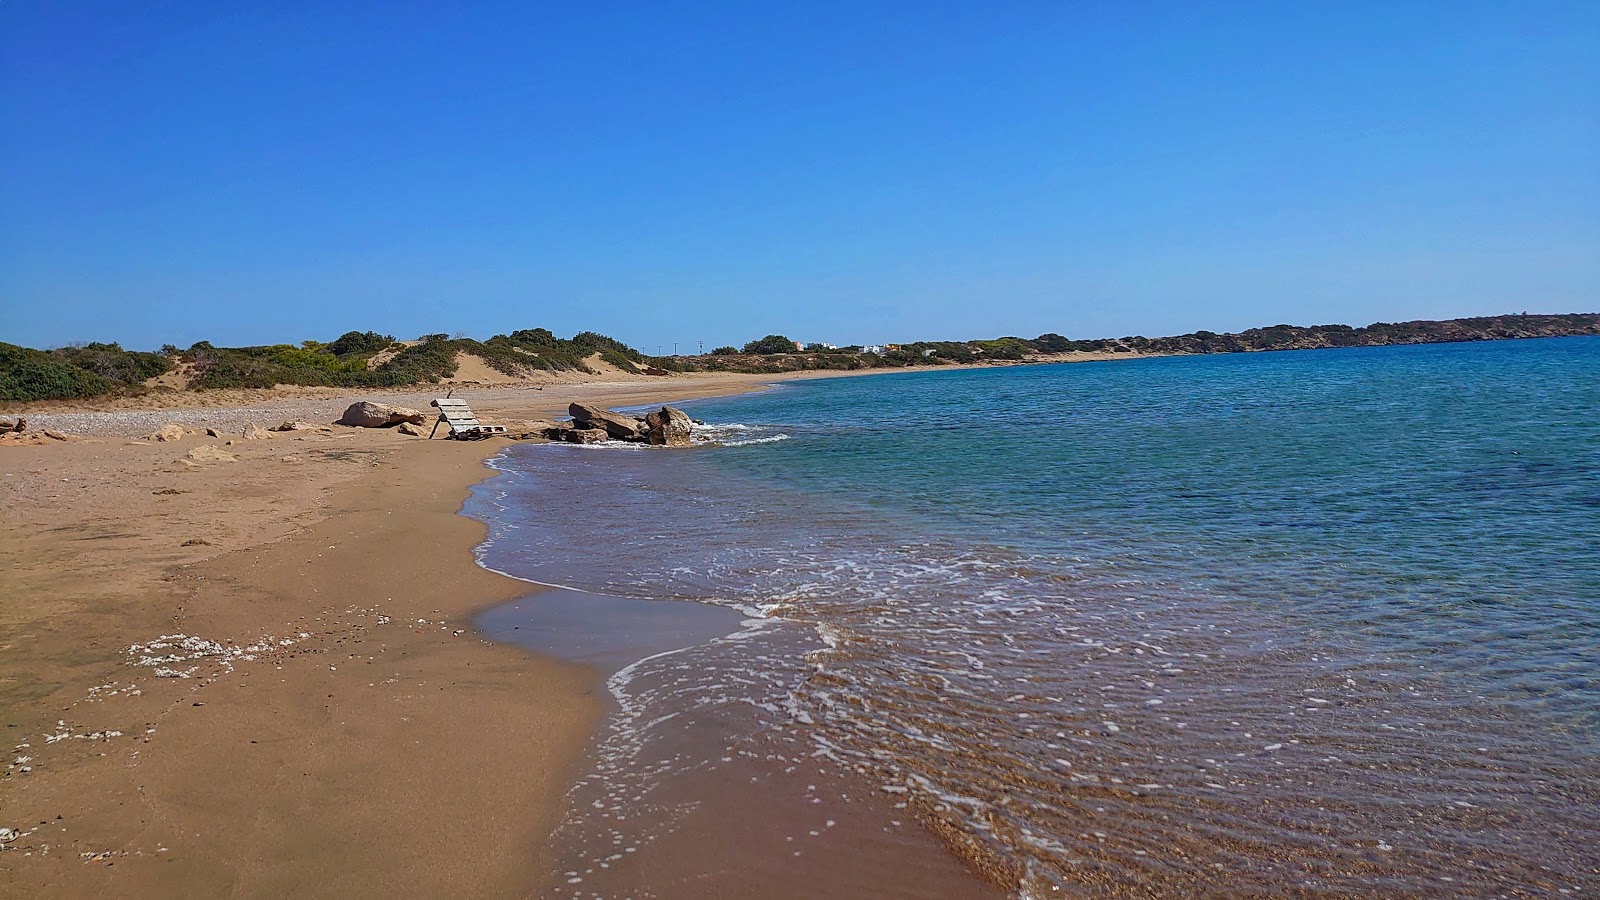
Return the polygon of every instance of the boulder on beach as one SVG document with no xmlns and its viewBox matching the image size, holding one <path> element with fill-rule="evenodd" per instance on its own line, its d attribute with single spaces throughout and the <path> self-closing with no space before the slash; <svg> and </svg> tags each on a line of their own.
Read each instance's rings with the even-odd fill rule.
<svg viewBox="0 0 1600 900">
<path fill-rule="evenodd" d="M 423 424 L 425 420 L 424 414 L 413 409 L 366 401 L 360 401 L 349 406 L 339 421 L 339 424 L 356 427 L 380 428 L 407 422 L 417 425 Z"/>
<path fill-rule="evenodd" d="M 0 433 L 4 433 L 21 432 L 25 431 L 27 426 L 26 419 L 22 418 L 12 419 L 8 417 L 0 417 Z"/>
<path fill-rule="evenodd" d="M 589 444 L 602 443 L 611 439 L 611 435 L 604 428 L 574 428 L 565 432 L 564 439 L 568 442 L 578 444 Z"/>
<path fill-rule="evenodd" d="M 408 422 L 404 422 L 397 426 L 396 430 L 401 433 L 413 436 L 423 436 L 424 434 L 420 426 L 414 425 Z"/>
<path fill-rule="evenodd" d="M 190 450 L 186 456 L 185 462 L 192 464 L 206 462 L 230 462 L 237 461 L 238 457 L 224 450 L 213 444 L 203 444 Z"/>
<path fill-rule="evenodd" d="M 645 418 L 648 443 L 658 446 L 677 447 L 691 447 L 692 419 L 681 410 L 668 406 L 663 406 L 660 410 L 649 413 Z"/>
<path fill-rule="evenodd" d="M 170 423 L 148 436 L 148 440 L 156 442 L 176 442 L 195 432 L 178 423 Z"/>
<path fill-rule="evenodd" d="M 644 429 L 640 420 L 602 408 L 576 402 L 569 405 L 569 412 L 578 428 L 583 429 L 601 428 L 614 438 L 621 440 L 636 440 L 640 438 Z"/>
<path fill-rule="evenodd" d="M 267 430 L 275 432 L 288 432 L 306 430 L 313 430 L 322 427 L 301 421 L 286 421 L 281 424 L 273 427 Z"/>
<path fill-rule="evenodd" d="M 253 423 L 248 423 L 244 429 L 242 435 L 245 440 L 261 440 L 272 438 L 272 433 L 265 429 L 258 426 Z"/>
</svg>

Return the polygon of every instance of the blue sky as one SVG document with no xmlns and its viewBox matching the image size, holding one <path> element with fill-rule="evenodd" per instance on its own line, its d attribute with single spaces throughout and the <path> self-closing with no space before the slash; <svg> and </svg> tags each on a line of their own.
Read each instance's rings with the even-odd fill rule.
<svg viewBox="0 0 1600 900">
<path fill-rule="evenodd" d="M 686 351 L 773 333 L 838 343 L 1060 333 L 1089 337 L 1533 311 L 1597 311 L 1600 297 L 1600 3 L 910 3 L 710 4 L 10 2 L 0 15 L 0 340 L 47 347 L 78 340 L 119 340 L 126 346 L 292 342 L 370 328 L 403 336 L 456 330 L 480 337 L 525 327 L 605 331 L 650 352 L 676 341 Z"/>
</svg>

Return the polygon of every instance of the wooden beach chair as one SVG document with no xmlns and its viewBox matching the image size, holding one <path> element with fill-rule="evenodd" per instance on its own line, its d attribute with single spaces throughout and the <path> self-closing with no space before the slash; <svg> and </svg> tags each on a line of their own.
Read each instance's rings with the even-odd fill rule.
<svg viewBox="0 0 1600 900">
<path fill-rule="evenodd" d="M 462 399 L 442 398 L 431 401 L 430 405 L 439 409 L 440 413 L 429 436 L 431 440 L 441 423 L 447 423 L 451 430 L 449 437 L 462 440 L 486 438 L 491 435 L 505 433 L 507 429 L 503 426 L 481 424 L 466 402 Z"/>
</svg>

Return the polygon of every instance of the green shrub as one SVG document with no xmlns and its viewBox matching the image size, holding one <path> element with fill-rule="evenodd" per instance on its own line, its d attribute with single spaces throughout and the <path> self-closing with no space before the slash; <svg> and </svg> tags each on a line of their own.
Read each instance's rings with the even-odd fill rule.
<svg viewBox="0 0 1600 900">
<path fill-rule="evenodd" d="M 164 374 L 170 366 L 170 360 L 163 354 L 123 350 L 117 343 L 91 343 L 78 347 L 66 347 L 50 351 L 51 355 L 68 364 L 125 385 L 139 385 L 148 379 Z"/>
<path fill-rule="evenodd" d="M 743 348 L 743 352 L 749 354 L 761 354 L 765 355 L 796 352 L 796 345 L 794 341 L 782 335 L 770 334 L 763 338 L 746 343 Z"/>
<path fill-rule="evenodd" d="M 0 401 L 32 401 L 89 397 L 110 392 L 118 384 L 106 377 L 68 363 L 46 352 L 0 342 Z"/>
<path fill-rule="evenodd" d="M 350 331 L 344 334 L 327 346 L 327 350 L 337 356 L 344 356 L 358 354 L 372 355 L 386 348 L 395 341 L 392 336 L 379 334 L 371 331 L 363 332 Z"/>
</svg>

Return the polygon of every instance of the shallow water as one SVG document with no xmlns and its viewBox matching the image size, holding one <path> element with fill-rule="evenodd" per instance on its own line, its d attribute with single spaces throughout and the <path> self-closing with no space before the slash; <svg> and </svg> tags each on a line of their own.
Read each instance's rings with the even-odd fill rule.
<svg viewBox="0 0 1600 900">
<path fill-rule="evenodd" d="M 487 610 L 477 616 L 474 624 L 491 638 L 549 656 L 594 667 L 609 675 L 639 660 L 703 644 L 738 630 L 740 617 L 735 611 L 714 605 L 685 601 L 631 599 L 554 587 Z"/>
<path fill-rule="evenodd" d="M 771 773 L 822 760 L 942 825 L 958 847 L 1026 895 L 1170 894 L 1595 895 L 1600 889 L 1600 338 L 1164 359 L 900 375 L 789 384 L 764 394 L 690 404 L 722 446 L 675 453 L 519 445 L 469 508 L 492 525 L 484 563 L 526 578 L 638 599 L 697 600 L 737 609 L 747 617 L 736 633 L 616 672 L 607 684 L 619 703 L 562 830 L 570 862 L 653 841 L 729 766 L 758 764 Z M 572 889 L 605 893 L 605 878 L 587 871 Z M 708 730 L 729 747 L 727 760 L 704 752 Z"/>
</svg>

